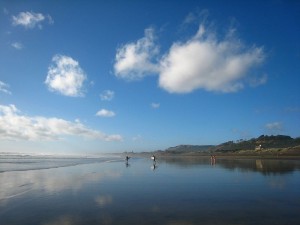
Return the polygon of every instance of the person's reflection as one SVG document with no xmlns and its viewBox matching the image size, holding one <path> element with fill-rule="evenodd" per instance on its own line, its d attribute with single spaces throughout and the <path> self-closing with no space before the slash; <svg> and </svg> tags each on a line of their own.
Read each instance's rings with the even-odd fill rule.
<svg viewBox="0 0 300 225">
<path fill-rule="evenodd" d="M 263 164 L 262 160 L 256 160 L 256 169 L 259 170 L 263 170 Z"/>
<path fill-rule="evenodd" d="M 156 164 L 156 162 L 153 162 L 153 166 L 152 164 L 151 168 L 154 172 L 158 167 Z"/>
</svg>

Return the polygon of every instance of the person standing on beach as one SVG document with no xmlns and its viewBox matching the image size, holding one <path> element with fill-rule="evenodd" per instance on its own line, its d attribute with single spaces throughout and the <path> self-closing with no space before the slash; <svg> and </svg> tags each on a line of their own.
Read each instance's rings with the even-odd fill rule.
<svg viewBox="0 0 300 225">
<path fill-rule="evenodd" d="M 153 154 L 151 158 L 153 161 L 154 162 L 156 162 L 156 158 Z"/>
<path fill-rule="evenodd" d="M 216 162 L 216 157 L 213 155 L 211 155 L 211 165 L 214 165 Z"/>
</svg>

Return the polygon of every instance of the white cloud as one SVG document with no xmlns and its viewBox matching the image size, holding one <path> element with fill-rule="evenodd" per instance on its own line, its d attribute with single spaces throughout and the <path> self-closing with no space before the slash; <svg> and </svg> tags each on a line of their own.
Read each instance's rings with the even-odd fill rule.
<svg viewBox="0 0 300 225">
<path fill-rule="evenodd" d="M 158 72 L 158 67 L 155 63 L 155 56 L 159 53 L 159 49 L 157 45 L 155 45 L 154 40 L 155 40 L 154 33 L 154 29 L 150 28 L 145 29 L 145 36 L 134 43 L 129 43 L 117 49 L 116 57 L 116 61 L 114 65 L 115 75 L 118 77 L 129 80 L 135 80 L 140 79 L 149 74 Z"/>
<path fill-rule="evenodd" d="M 18 50 L 24 49 L 23 48 L 23 47 L 22 43 L 18 42 L 13 42 L 11 45 L 12 47 Z"/>
<path fill-rule="evenodd" d="M 278 133 L 282 132 L 283 128 L 283 126 L 281 122 L 271 122 L 273 123 L 269 123 L 265 125 L 265 127 L 268 131 L 269 132 L 273 134 L 280 134 Z"/>
<path fill-rule="evenodd" d="M 105 109 L 103 109 L 99 110 L 96 114 L 96 116 L 107 117 L 114 117 L 116 115 L 115 112 Z"/>
<path fill-rule="evenodd" d="M 20 140 L 39 141 L 51 141 L 60 139 L 66 136 L 77 136 L 90 139 L 97 139 L 107 141 L 121 141 L 122 137 L 116 134 L 114 135 L 108 135 L 99 131 L 91 129 L 85 126 L 78 120 L 75 122 L 68 121 L 63 119 L 53 117 L 49 118 L 37 116 L 38 117 L 31 117 L 24 115 L 13 105 L 0 105 L 0 139 L 11 140 L 16 141 Z"/>
<path fill-rule="evenodd" d="M 9 85 L 1 81 L 0 82 L 0 92 L 7 94 L 11 94 L 11 92 L 9 90 Z"/>
<path fill-rule="evenodd" d="M 56 55 L 51 59 L 55 64 L 50 65 L 48 69 L 48 73 L 45 82 L 49 89 L 49 90 L 57 92 L 63 95 L 74 97 L 80 96 L 84 95 L 82 90 L 84 81 L 88 78 L 85 73 L 82 69 L 77 61 L 72 58 L 68 56 L 60 55 Z"/>
<path fill-rule="evenodd" d="M 15 26 L 22 26 L 28 29 L 32 29 L 36 27 L 37 26 L 40 30 L 42 27 L 42 22 L 46 20 L 47 18 L 49 24 L 53 24 L 53 19 L 48 15 L 44 15 L 40 13 L 28 12 L 21 12 L 16 16 L 12 16 L 12 24 Z"/>
<path fill-rule="evenodd" d="M 241 40 L 237 40 L 235 37 L 234 29 L 230 29 L 223 39 L 216 39 L 218 35 L 205 29 L 204 25 L 200 24 L 199 28 L 196 34 L 188 40 L 184 42 L 175 42 L 164 56 L 158 59 L 158 48 L 154 42 L 153 29 L 149 29 L 145 31 L 145 37 L 134 43 L 130 43 L 117 50 L 115 67 L 115 76 L 126 79 L 142 79 L 145 75 L 156 73 L 159 78 L 159 86 L 167 91 L 171 93 L 188 93 L 198 89 L 203 89 L 207 91 L 222 92 L 235 92 L 243 88 L 247 84 L 253 87 L 266 83 L 267 79 L 266 75 L 252 78 L 250 73 L 252 69 L 264 61 L 265 55 L 262 47 L 247 47 L 243 45 Z"/>
<path fill-rule="evenodd" d="M 210 33 L 206 34 L 205 28 L 201 25 L 196 35 L 185 43 L 174 43 L 167 54 L 163 58 L 161 61 L 161 69 L 159 79 L 159 86 L 171 93 L 188 93 L 200 88 L 210 91 L 231 92 L 237 91 L 243 87 L 243 79 L 251 68 L 263 61 L 264 56 L 262 48 L 253 47 L 248 49 L 244 48 L 239 42 L 233 39 L 226 39 L 219 41 L 215 40 L 214 35 Z"/>
<path fill-rule="evenodd" d="M 106 91 L 103 91 L 100 95 L 101 100 L 104 101 L 111 101 L 114 97 L 114 93 L 115 95 L 114 91 L 108 90 L 104 90 Z"/>
<path fill-rule="evenodd" d="M 156 109 L 160 107 L 160 103 L 151 103 L 151 107 L 155 109 Z"/>
</svg>

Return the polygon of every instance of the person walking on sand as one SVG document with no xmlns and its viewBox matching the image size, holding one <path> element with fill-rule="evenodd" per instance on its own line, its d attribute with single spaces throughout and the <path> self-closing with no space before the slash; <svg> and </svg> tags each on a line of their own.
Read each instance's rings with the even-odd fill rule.
<svg viewBox="0 0 300 225">
<path fill-rule="evenodd" d="M 154 162 L 156 162 L 156 158 L 153 154 L 151 158 L 153 161 Z"/>
</svg>

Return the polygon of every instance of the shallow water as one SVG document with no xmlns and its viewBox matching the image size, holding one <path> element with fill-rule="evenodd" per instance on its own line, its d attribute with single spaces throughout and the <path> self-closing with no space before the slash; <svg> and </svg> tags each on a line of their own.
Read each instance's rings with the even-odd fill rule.
<svg viewBox="0 0 300 225">
<path fill-rule="evenodd" d="M 221 224 L 299 224 L 300 218 L 300 161 L 294 160 L 218 160 L 212 164 L 209 158 L 194 159 L 190 158 L 179 158 L 159 159 L 155 166 L 150 159 L 130 159 L 128 165 L 122 160 L 113 158 L 91 159 L 32 159 L 28 158 L 24 161 L 20 160 L 16 163 L 12 160 L 1 158 L 0 163 L 0 208 L 0 225 L 20 224 L 41 225 L 121 224 L 164 224 L 168 225 Z M 47 167 L 39 167 L 47 164 Z"/>
</svg>

